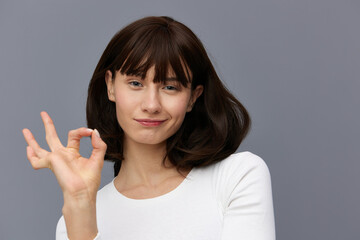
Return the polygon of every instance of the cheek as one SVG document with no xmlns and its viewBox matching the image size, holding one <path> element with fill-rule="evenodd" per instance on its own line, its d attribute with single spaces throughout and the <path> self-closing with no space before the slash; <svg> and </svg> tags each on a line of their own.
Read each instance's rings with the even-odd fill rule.
<svg viewBox="0 0 360 240">
<path fill-rule="evenodd" d="M 135 106 L 134 99 L 124 93 L 120 92 L 116 92 L 115 95 L 115 97 L 116 111 L 119 118 L 122 114 L 130 113 L 133 108 L 134 110 L 134 104 Z"/>
<path fill-rule="evenodd" d="M 169 112 L 173 115 L 173 117 L 179 118 L 183 118 L 185 115 L 186 114 L 189 100 L 187 97 L 183 97 L 185 98 L 180 98 L 173 101 L 168 101 L 167 104 L 168 105 L 167 108 Z"/>
</svg>

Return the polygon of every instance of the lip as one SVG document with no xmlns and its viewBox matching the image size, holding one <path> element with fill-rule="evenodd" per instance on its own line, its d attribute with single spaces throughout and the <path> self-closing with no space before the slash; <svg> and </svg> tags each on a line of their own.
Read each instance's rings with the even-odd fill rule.
<svg viewBox="0 0 360 240">
<path fill-rule="evenodd" d="M 142 125 L 144 126 L 151 127 L 155 127 L 160 125 L 166 121 L 167 120 L 151 119 L 133 119 Z"/>
</svg>

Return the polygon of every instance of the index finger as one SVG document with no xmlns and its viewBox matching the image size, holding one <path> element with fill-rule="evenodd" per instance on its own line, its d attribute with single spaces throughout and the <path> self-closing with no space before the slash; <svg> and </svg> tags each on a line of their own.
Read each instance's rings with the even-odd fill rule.
<svg viewBox="0 0 360 240">
<path fill-rule="evenodd" d="M 44 124 L 46 136 L 46 140 L 51 150 L 52 151 L 57 148 L 62 147 L 62 145 L 58 136 L 53 122 L 49 115 L 44 111 L 43 110 L 40 114 L 42 118 L 42 120 Z"/>
</svg>

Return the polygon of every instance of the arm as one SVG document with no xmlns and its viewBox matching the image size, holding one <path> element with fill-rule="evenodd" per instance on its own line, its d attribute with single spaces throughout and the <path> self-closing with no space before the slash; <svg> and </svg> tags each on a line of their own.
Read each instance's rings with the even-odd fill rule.
<svg viewBox="0 0 360 240">
<path fill-rule="evenodd" d="M 224 216 L 222 240 L 233 240 L 237 239 L 250 240 L 275 240 L 275 226 L 270 173 L 266 164 L 261 158 L 253 154 L 248 153 L 246 161 L 241 164 L 235 164 L 233 171 L 230 172 L 229 183 L 226 189 L 226 200 L 224 206 Z"/>
<path fill-rule="evenodd" d="M 46 135 L 46 140 L 50 148 L 50 152 L 43 149 L 38 145 L 31 132 L 27 129 L 23 130 L 24 137 L 28 144 L 27 149 L 27 156 L 33 168 L 36 169 L 48 168 L 52 170 L 62 190 L 64 198 L 63 214 L 65 219 L 68 237 L 72 240 L 94 239 L 98 231 L 96 221 L 96 197 L 97 191 L 100 185 L 101 171 L 106 150 L 106 145 L 101 139 L 97 131 L 85 128 L 80 128 L 69 132 L 68 139 L 68 143 L 66 147 L 62 145 L 58 137 L 52 120 L 46 112 L 42 112 L 41 116 L 44 123 Z M 79 152 L 81 138 L 91 136 L 91 141 L 93 148 L 90 158 L 83 158 Z"/>
</svg>

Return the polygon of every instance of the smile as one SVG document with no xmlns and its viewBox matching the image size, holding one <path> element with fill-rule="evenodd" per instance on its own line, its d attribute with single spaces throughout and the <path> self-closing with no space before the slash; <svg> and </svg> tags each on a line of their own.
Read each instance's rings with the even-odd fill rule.
<svg viewBox="0 0 360 240">
<path fill-rule="evenodd" d="M 167 120 L 163 120 L 149 119 L 135 119 L 135 121 L 136 121 L 142 125 L 144 126 L 151 127 L 155 127 L 160 125 Z"/>
</svg>

